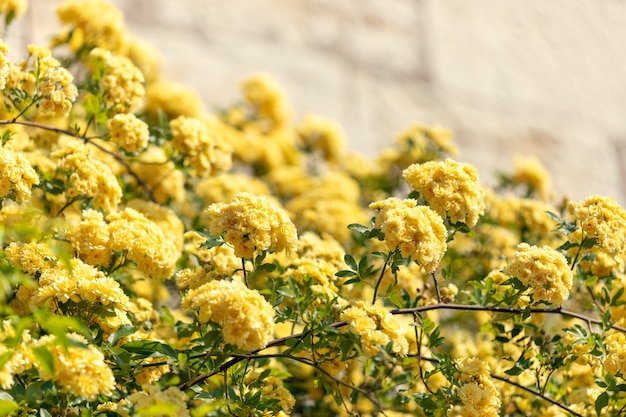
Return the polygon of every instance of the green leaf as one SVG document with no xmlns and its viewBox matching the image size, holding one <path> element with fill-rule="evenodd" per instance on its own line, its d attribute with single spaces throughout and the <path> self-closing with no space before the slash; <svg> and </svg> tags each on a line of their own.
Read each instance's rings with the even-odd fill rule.
<svg viewBox="0 0 626 417">
<path fill-rule="evenodd" d="M 6 416 L 12 414 L 19 406 L 14 400 L 10 394 L 6 392 L 0 392 L 0 416 Z"/>
<path fill-rule="evenodd" d="M 276 270 L 277 268 L 276 264 L 270 263 L 263 263 L 265 264 L 258 265 L 255 269 L 255 271 L 272 272 Z"/>
<path fill-rule="evenodd" d="M 112 347 L 121 339 L 132 334 L 134 334 L 137 329 L 136 327 L 128 324 L 124 324 L 126 325 L 121 326 L 118 330 L 111 334 L 107 340 L 107 346 Z"/>
<path fill-rule="evenodd" d="M 225 243 L 222 237 L 223 236 L 218 236 L 208 235 L 206 241 L 199 246 L 202 248 L 211 249 L 211 248 L 220 246 L 224 244 Z"/>
<path fill-rule="evenodd" d="M 156 341 L 144 340 L 140 340 L 127 343 L 121 346 L 121 348 L 127 351 L 138 355 L 147 357 L 152 355 L 155 353 L 160 353 L 166 356 L 171 357 L 177 359 L 178 355 L 177 351 L 170 346 L 166 344 Z"/>
<path fill-rule="evenodd" d="M 609 397 L 607 392 L 605 390 L 604 392 L 600 394 L 597 398 L 595 402 L 595 408 L 597 416 L 600 417 L 602 414 L 602 409 L 606 407 L 608 404 Z"/>
<path fill-rule="evenodd" d="M 341 270 L 336 273 L 335 276 L 340 277 L 352 277 L 357 276 L 357 273 L 351 270 Z"/>
<path fill-rule="evenodd" d="M 39 346 L 32 349 L 34 355 L 46 373 L 50 375 L 54 375 L 54 359 L 47 346 Z"/>
<path fill-rule="evenodd" d="M 354 257 L 349 254 L 345 254 L 344 259 L 345 263 L 354 271 L 357 270 L 357 264 L 354 258 Z"/>
<path fill-rule="evenodd" d="M 354 223 L 347 226 L 349 230 L 355 231 L 355 232 L 367 235 L 369 231 L 369 230 L 366 226 L 356 223 Z"/>
</svg>

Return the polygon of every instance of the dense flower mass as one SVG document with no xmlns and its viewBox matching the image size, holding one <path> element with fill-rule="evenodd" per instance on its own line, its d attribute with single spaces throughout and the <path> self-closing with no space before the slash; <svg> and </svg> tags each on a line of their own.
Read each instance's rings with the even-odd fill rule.
<svg viewBox="0 0 626 417">
<path fill-rule="evenodd" d="M 568 211 L 579 223 L 585 237 L 595 238 L 600 246 L 611 254 L 625 253 L 626 241 L 626 212 L 613 198 L 594 195 L 580 202 L 570 202 L 568 206 Z"/>
<path fill-rule="evenodd" d="M 514 257 L 504 270 L 505 273 L 518 279 L 523 283 L 529 286 L 535 300 L 558 306 L 562 305 L 569 298 L 569 293 L 573 285 L 573 274 L 565 258 L 562 254 L 548 246 L 541 247 L 531 246 L 526 243 L 520 243 Z"/>
<path fill-rule="evenodd" d="M 262 196 L 255 196 L 248 193 L 239 193 L 234 201 L 230 203 L 216 203 L 209 206 L 206 211 L 208 215 L 208 228 L 213 235 L 219 236 L 223 235 L 226 242 L 234 247 L 237 256 L 249 259 L 265 250 L 276 252 L 283 251 L 292 252 L 296 249 L 297 232 L 295 227 L 283 209 L 279 207 L 266 197 Z"/>
<path fill-rule="evenodd" d="M 147 146 L 149 138 L 149 127 L 145 122 L 139 119 L 133 113 L 120 113 L 108 120 L 108 126 L 110 130 L 111 139 L 127 152 L 136 152 L 142 150 Z"/>
<path fill-rule="evenodd" d="M 197 288 L 191 290 L 183 297 L 182 304 L 183 309 L 198 310 L 200 322 L 206 322 L 210 321 L 222 326 L 222 331 L 225 342 L 236 346 L 245 351 L 253 351 L 265 347 L 269 342 L 274 330 L 274 309 L 257 291 L 249 289 L 244 285 L 238 282 L 221 280 L 215 280 L 207 283 Z"/>
<path fill-rule="evenodd" d="M 19 203 L 30 200 L 33 185 L 39 184 L 39 178 L 36 171 L 32 168 L 28 161 L 22 154 L 13 151 L 4 147 L 0 147 L 0 199 L 8 197 Z"/>
<path fill-rule="evenodd" d="M 405 355 L 408 351 L 408 342 L 405 336 L 405 332 L 404 325 L 392 315 L 385 308 L 375 305 L 369 305 L 362 301 L 358 301 L 355 305 L 348 308 L 341 313 L 341 320 L 347 321 L 350 331 L 359 336 L 364 354 L 368 356 L 376 355 L 380 350 L 392 342 L 392 351 L 400 355 Z"/>
<path fill-rule="evenodd" d="M 489 365 L 484 361 L 478 358 L 467 358 L 456 361 L 456 365 L 459 372 L 458 378 L 462 385 L 457 389 L 457 394 L 463 403 L 459 410 L 459 417 L 496 417 L 500 416 L 501 401 L 499 393 L 491 377 Z"/>
<path fill-rule="evenodd" d="M 622 377 L 626 376 L 626 335 L 620 332 L 616 332 L 609 335 L 605 340 L 607 350 L 608 354 L 603 364 L 605 370 L 612 375 L 616 376 L 621 375 Z"/>
<path fill-rule="evenodd" d="M 428 207 L 417 205 L 417 201 L 410 199 L 402 200 L 392 197 L 385 200 L 370 204 L 370 208 L 378 211 L 375 226 L 385 234 L 385 243 L 390 251 L 399 250 L 403 257 L 411 257 L 428 272 L 434 271 L 439 264 L 446 250 L 446 236 L 447 232 L 442 219 L 439 215 Z"/>
<path fill-rule="evenodd" d="M 452 223 L 462 222 L 471 227 L 475 226 L 485 209 L 485 191 L 478 181 L 478 174 L 476 168 L 470 164 L 460 163 L 448 158 L 444 161 L 434 161 L 412 165 L 403 171 L 403 178 L 412 189 L 420 193 L 425 199 L 431 208 L 444 218 L 450 219 Z"/>
</svg>

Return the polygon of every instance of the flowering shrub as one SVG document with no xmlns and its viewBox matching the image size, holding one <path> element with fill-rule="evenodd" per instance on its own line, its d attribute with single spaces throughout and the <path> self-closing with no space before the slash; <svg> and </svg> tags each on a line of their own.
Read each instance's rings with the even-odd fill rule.
<svg viewBox="0 0 626 417">
<path fill-rule="evenodd" d="M 593 196 L 581 201 L 556 200 L 546 170 L 533 159 L 519 159 L 513 172 L 501 174 L 499 186 L 492 190 L 481 184 L 475 167 L 451 159 L 456 152 L 449 129 L 415 123 L 371 161 L 347 150 L 340 126 L 322 116 L 308 115 L 296 123 L 281 87 L 266 75 L 250 77 L 241 84 L 241 100 L 212 113 L 203 108 L 196 93 L 161 76 L 155 52 L 126 33 L 122 14 L 105 0 L 65 0 L 56 10 L 64 28 L 47 46 L 29 45 L 21 62 L 11 62 L 5 42 L 0 43 L 0 235 L 2 250 L 0 257 L 0 415 L 33 416 L 489 416 L 623 416 L 626 412 L 626 211 L 611 197 Z M 26 1 L 4 0 L 0 5 L 6 28 L 25 11 Z"/>
</svg>

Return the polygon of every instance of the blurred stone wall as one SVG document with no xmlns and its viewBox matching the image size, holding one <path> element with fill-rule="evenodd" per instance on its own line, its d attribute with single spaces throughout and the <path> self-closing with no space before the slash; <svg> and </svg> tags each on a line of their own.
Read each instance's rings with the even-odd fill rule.
<svg viewBox="0 0 626 417">
<path fill-rule="evenodd" d="M 313 112 L 334 118 L 343 125 L 352 149 L 371 155 L 392 142 L 396 133 L 416 120 L 452 128 L 460 153 L 456 159 L 477 164 L 482 180 L 492 184 L 494 170 L 511 171 L 513 155 L 536 155 L 551 172 L 555 190 L 577 199 L 593 194 L 611 195 L 626 204 L 626 3 L 622 0 L 473 0 L 125 0 L 114 1 L 125 13 L 129 31 L 153 44 L 162 54 L 165 73 L 170 78 L 196 88 L 209 108 L 228 104 L 237 97 L 237 83 L 246 76 L 261 71 L 272 74 L 287 91 L 298 116 Z M 54 10 L 59 0 L 30 0 L 30 10 L 7 41 L 44 42 L 57 26 Z"/>
</svg>

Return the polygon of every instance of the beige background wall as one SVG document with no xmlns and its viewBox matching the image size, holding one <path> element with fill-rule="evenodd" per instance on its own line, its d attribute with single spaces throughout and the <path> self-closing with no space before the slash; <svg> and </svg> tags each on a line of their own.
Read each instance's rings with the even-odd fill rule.
<svg viewBox="0 0 626 417">
<path fill-rule="evenodd" d="M 461 151 L 456 159 L 477 164 L 484 182 L 492 182 L 494 169 L 511 170 L 513 154 L 537 155 L 552 174 L 556 190 L 579 199 L 593 193 L 611 195 L 626 205 L 626 0 L 608 0 L 320 0 L 114 0 L 125 13 L 129 31 L 153 44 L 163 54 L 165 74 L 198 90 L 209 108 L 230 103 L 237 95 L 237 81 L 257 71 L 269 72 L 284 86 L 299 117 L 310 111 L 337 119 L 344 127 L 352 148 L 371 155 L 393 140 L 395 133 L 417 120 L 447 126 L 455 131 L 456 142 Z M 22 25 L 12 32 L 8 42 L 43 42 L 55 26 L 54 8 L 60 0 L 30 0 L 31 7 Z"/>
</svg>

